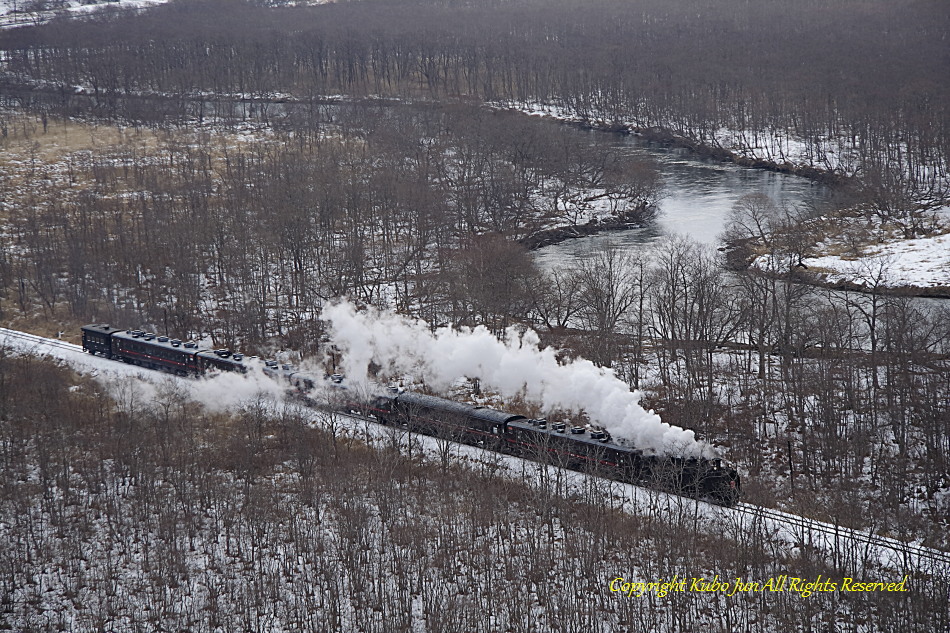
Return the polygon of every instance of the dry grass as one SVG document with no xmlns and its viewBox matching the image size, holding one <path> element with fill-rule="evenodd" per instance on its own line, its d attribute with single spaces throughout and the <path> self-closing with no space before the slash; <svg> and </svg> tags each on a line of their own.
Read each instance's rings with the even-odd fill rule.
<svg viewBox="0 0 950 633">
<path fill-rule="evenodd" d="M 905 239 L 903 231 L 900 227 L 883 223 L 877 218 L 869 220 L 865 214 L 851 209 L 836 216 L 811 221 L 815 224 L 809 227 L 816 237 L 815 256 L 835 256 L 848 261 L 852 261 L 879 254 L 881 245 Z M 950 223 L 945 223 L 935 235 L 950 233 Z"/>
<path fill-rule="evenodd" d="M 70 120 L 48 120 L 45 126 L 37 115 L 18 114 L 13 125 L 8 123 L 8 135 L 0 140 L 0 209 L 2 220 L 9 221 L 16 210 L 28 205 L 52 200 L 65 201 L 81 192 L 92 188 L 95 184 L 89 166 L 101 156 L 132 155 L 146 155 L 157 151 L 161 140 L 157 132 L 152 130 L 92 124 Z"/>
<path fill-rule="evenodd" d="M 64 304 L 58 307 L 57 314 L 52 317 L 39 309 L 27 314 L 20 313 L 19 309 L 14 309 L 9 298 L 4 303 L 4 318 L 1 326 L 49 338 L 59 338 L 64 341 L 77 344 L 81 343 L 81 336 L 80 327 L 85 324 L 77 321 L 68 314 L 68 309 Z M 63 336 L 58 336 L 61 331 Z"/>
<path fill-rule="evenodd" d="M 95 161 L 112 158 L 128 160 L 147 160 L 155 156 L 165 156 L 183 147 L 198 145 L 210 150 L 214 161 L 221 159 L 225 150 L 237 149 L 263 139 L 227 130 L 214 129 L 188 130 L 182 129 L 160 130 L 103 124 L 66 119 L 48 119 L 45 125 L 39 115 L 20 113 L 13 115 L 0 113 L 0 122 L 7 128 L 7 135 L 0 138 L 0 195 L 7 206 L 21 204 L 41 188 L 59 197 L 66 197 L 93 186 L 89 166 Z"/>
<path fill-rule="evenodd" d="M 155 131 L 143 128 L 120 127 L 113 125 L 100 125 L 72 120 L 59 120 L 49 119 L 45 130 L 39 115 L 21 114 L 16 129 L 18 133 L 0 141 L 0 146 L 4 151 L 0 158 L 0 166 L 13 162 L 32 159 L 46 163 L 55 163 L 72 153 L 78 152 L 99 151 L 122 147 L 133 147 L 145 151 L 158 146 L 158 136 Z"/>
</svg>

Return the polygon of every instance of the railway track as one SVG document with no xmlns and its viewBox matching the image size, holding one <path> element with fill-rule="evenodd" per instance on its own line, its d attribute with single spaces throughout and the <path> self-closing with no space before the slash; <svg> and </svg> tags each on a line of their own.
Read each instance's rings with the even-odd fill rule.
<svg viewBox="0 0 950 633">
<path fill-rule="evenodd" d="M 0 328 L 0 343 L 5 339 L 13 338 L 28 343 L 36 345 L 37 348 L 47 347 L 60 349 L 72 352 L 83 353 L 82 346 L 55 339 L 47 338 L 15 330 L 4 328 Z"/>
<path fill-rule="evenodd" d="M 939 550 L 862 530 L 850 528 L 746 503 L 739 503 L 732 507 L 726 507 L 709 504 L 716 512 L 736 514 L 746 518 L 768 522 L 777 529 L 785 532 L 784 537 L 794 543 L 819 549 L 832 557 L 845 558 L 848 554 L 870 560 L 878 561 L 888 567 L 899 569 L 917 569 L 935 573 L 950 574 L 950 552 Z M 376 419 L 364 416 L 354 411 L 342 415 L 356 422 L 379 424 Z M 487 450 L 463 444 L 459 444 L 467 450 Z"/>
<path fill-rule="evenodd" d="M 798 544 L 814 546 L 832 552 L 843 550 L 847 542 L 858 543 L 864 546 L 862 555 L 900 566 L 922 567 L 921 563 L 928 562 L 935 568 L 950 574 L 950 552 L 940 550 L 861 530 L 850 528 L 771 509 L 740 502 L 730 510 L 752 517 L 769 521 L 785 527 Z"/>
<path fill-rule="evenodd" d="M 950 573 L 950 552 L 939 550 L 862 530 L 850 528 L 746 503 L 740 503 L 730 508 L 715 506 L 719 511 L 734 513 L 752 520 L 766 521 L 786 533 L 787 538 L 800 545 L 815 547 L 832 554 L 845 551 L 849 543 L 863 546 L 862 556 L 875 559 L 896 567 L 929 567 L 935 571 Z M 39 353 L 53 349 L 72 354 L 86 355 L 81 346 L 56 339 L 51 339 L 15 330 L 0 328 L 0 341 L 15 339 L 30 346 Z M 378 420 L 352 412 L 343 415 L 356 421 L 378 424 Z M 850 554 L 856 553 L 852 546 Z"/>
</svg>

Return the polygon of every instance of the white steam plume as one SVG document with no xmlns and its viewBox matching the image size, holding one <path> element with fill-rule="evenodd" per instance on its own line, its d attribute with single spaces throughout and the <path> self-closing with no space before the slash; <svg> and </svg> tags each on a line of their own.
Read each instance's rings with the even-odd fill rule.
<svg viewBox="0 0 950 633">
<path fill-rule="evenodd" d="M 200 403 L 209 411 L 224 412 L 233 412 L 259 402 L 264 402 L 275 407 L 284 403 L 288 385 L 280 380 L 269 378 L 260 368 L 264 365 L 258 361 L 250 360 L 246 364 L 250 370 L 245 374 L 223 371 L 200 377 L 179 377 L 160 372 L 118 365 L 119 372 L 108 371 L 110 367 L 98 375 L 99 381 L 107 387 L 116 401 L 131 406 L 159 404 L 166 401 L 178 399 Z"/>
<path fill-rule="evenodd" d="M 330 323 L 330 339 L 343 353 L 342 367 L 349 379 L 365 379 L 371 361 L 391 375 L 409 374 L 443 392 L 459 377 L 479 378 L 483 385 L 509 398 L 520 394 L 544 408 L 586 412 L 591 421 L 603 426 L 614 438 L 627 440 L 635 446 L 662 454 L 698 456 L 713 453 L 706 444 L 697 441 L 694 432 L 662 422 L 658 415 L 639 406 L 642 392 L 632 391 L 609 370 L 598 367 L 588 360 L 576 359 L 561 365 L 553 348 L 539 349 L 539 336 L 531 329 L 521 335 L 513 328 L 508 330 L 505 340 L 501 341 L 483 327 L 464 329 L 441 328 L 432 333 L 424 322 L 372 309 L 360 311 L 346 301 L 323 308 L 322 318 Z"/>
</svg>

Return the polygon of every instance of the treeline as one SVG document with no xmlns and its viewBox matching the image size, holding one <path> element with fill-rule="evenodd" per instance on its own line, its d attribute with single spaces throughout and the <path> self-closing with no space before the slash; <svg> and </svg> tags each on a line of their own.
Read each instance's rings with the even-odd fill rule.
<svg viewBox="0 0 950 633">
<path fill-rule="evenodd" d="M 591 121 L 661 128 L 714 147 L 726 129 L 733 147 L 755 146 L 760 155 L 780 164 L 801 153 L 814 166 L 879 181 L 910 177 L 909 203 L 932 201 L 934 195 L 945 196 L 950 134 L 945 76 L 948 68 L 946 38 L 947 6 L 935 0 L 760 2 L 694 0 L 588 1 L 435 2 L 423 0 L 347 2 L 307 8 L 274 8 L 258 3 L 208 1 L 171 3 L 138 15 L 58 23 L 0 34 L 9 97 L 63 113 L 85 101 L 75 96 L 77 85 L 94 96 L 93 110 L 103 116 L 147 118 L 149 113 L 122 96 L 159 93 L 178 100 L 212 93 L 266 98 L 285 93 L 301 100 L 331 94 L 477 99 L 481 101 L 550 102 Z M 16 88 L 24 84 L 57 91 L 54 95 Z"/>
<path fill-rule="evenodd" d="M 758 265 L 733 272 L 730 293 L 742 314 L 738 340 L 745 342 L 743 353 L 721 356 L 720 369 L 728 376 L 718 397 L 727 426 L 743 437 L 757 437 L 771 449 L 747 447 L 748 463 L 779 465 L 780 477 L 800 503 L 827 516 L 853 515 L 862 502 L 867 504 L 867 525 L 886 524 L 890 530 L 910 530 L 922 518 L 934 524 L 926 530 L 944 544 L 947 506 L 942 493 L 950 483 L 950 431 L 944 422 L 950 415 L 950 313 L 945 301 L 930 301 L 888 293 L 889 261 L 869 256 L 854 266 L 854 277 L 863 292 L 817 288 L 800 282 L 801 258 L 816 238 L 807 234 L 814 229 L 797 211 L 782 209 L 760 194 L 740 198 L 731 215 L 727 233 L 736 243 L 756 243 L 761 250 Z"/>
<path fill-rule="evenodd" d="M 556 473 L 525 466 L 531 484 L 506 476 L 492 459 L 463 467 L 425 452 L 396 429 L 371 447 L 347 437 L 333 418 L 316 424 L 302 412 L 253 401 L 233 415 L 204 412 L 169 383 L 147 398 L 134 380 L 114 385 L 113 393 L 46 363 L 0 355 L 0 570 L 0 627 L 20 631 L 180 630 L 419 631 L 671 631 L 704 629 L 743 632 L 812 629 L 833 622 L 861 624 L 854 630 L 909 633 L 943 630 L 947 625 L 948 577 L 925 565 L 883 571 L 860 543 L 840 542 L 835 566 L 824 563 L 822 553 L 778 542 L 763 522 L 711 519 L 693 503 L 654 501 L 634 517 L 619 511 L 621 485 L 593 479 L 571 491 Z M 797 592 L 686 592 L 630 597 L 609 591 L 612 579 L 669 580 L 672 575 L 762 582 L 780 575 L 823 578 L 898 581 L 908 573 L 907 593 L 815 593 L 804 598 Z"/>
<path fill-rule="evenodd" d="M 662 188 L 657 171 L 649 159 L 625 154 L 607 138 L 547 122 L 470 107 L 361 107 L 334 107 L 332 125 L 249 143 L 213 141 L 217 137 L 168 134 L 153 151 L 142 152 L 129 146 L 71 156 L 58 173 L 42 161 L 0 182 L 0 194 L 11 201 L 5 246 L 6 314 L 27 315 L 40 308 L 49 318 L 68 313 L 70 321 L 103 320 L 119 324 L 146 324 L 183 337 L 206 331 L 222 344 L 250 349 L 275 336 L 301 351 L 316 343 L 313 320 L 327 299 L 342 296 L 377 305 L 390 305 L 456 324 L 488 323 L 499 330 L 529 309 L 525 289 L 535 268 L 518 241 L 547 226 L 582 223 L 599 218 L 625 222 L 646 221 Z"/>
</svg>

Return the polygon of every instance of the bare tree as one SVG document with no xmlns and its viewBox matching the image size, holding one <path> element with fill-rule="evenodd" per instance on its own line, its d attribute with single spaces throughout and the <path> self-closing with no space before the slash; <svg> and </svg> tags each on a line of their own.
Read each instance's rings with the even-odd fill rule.
<svg viewBox="0 0 950 633">
<path fill-rule="evenodd" d="M 618 356 L 617 337 L 630 309 L 638 303 L 642 279 L 638 272 L 642 272 L 642 263 L 636 256 L 613 247 L 605 247 L 590 258 L 581 261 L 576 271 L 578 288 L 579 316 L 594 340 L 593 360 L 602 365 L 610 365 Z"/>
</svg>

